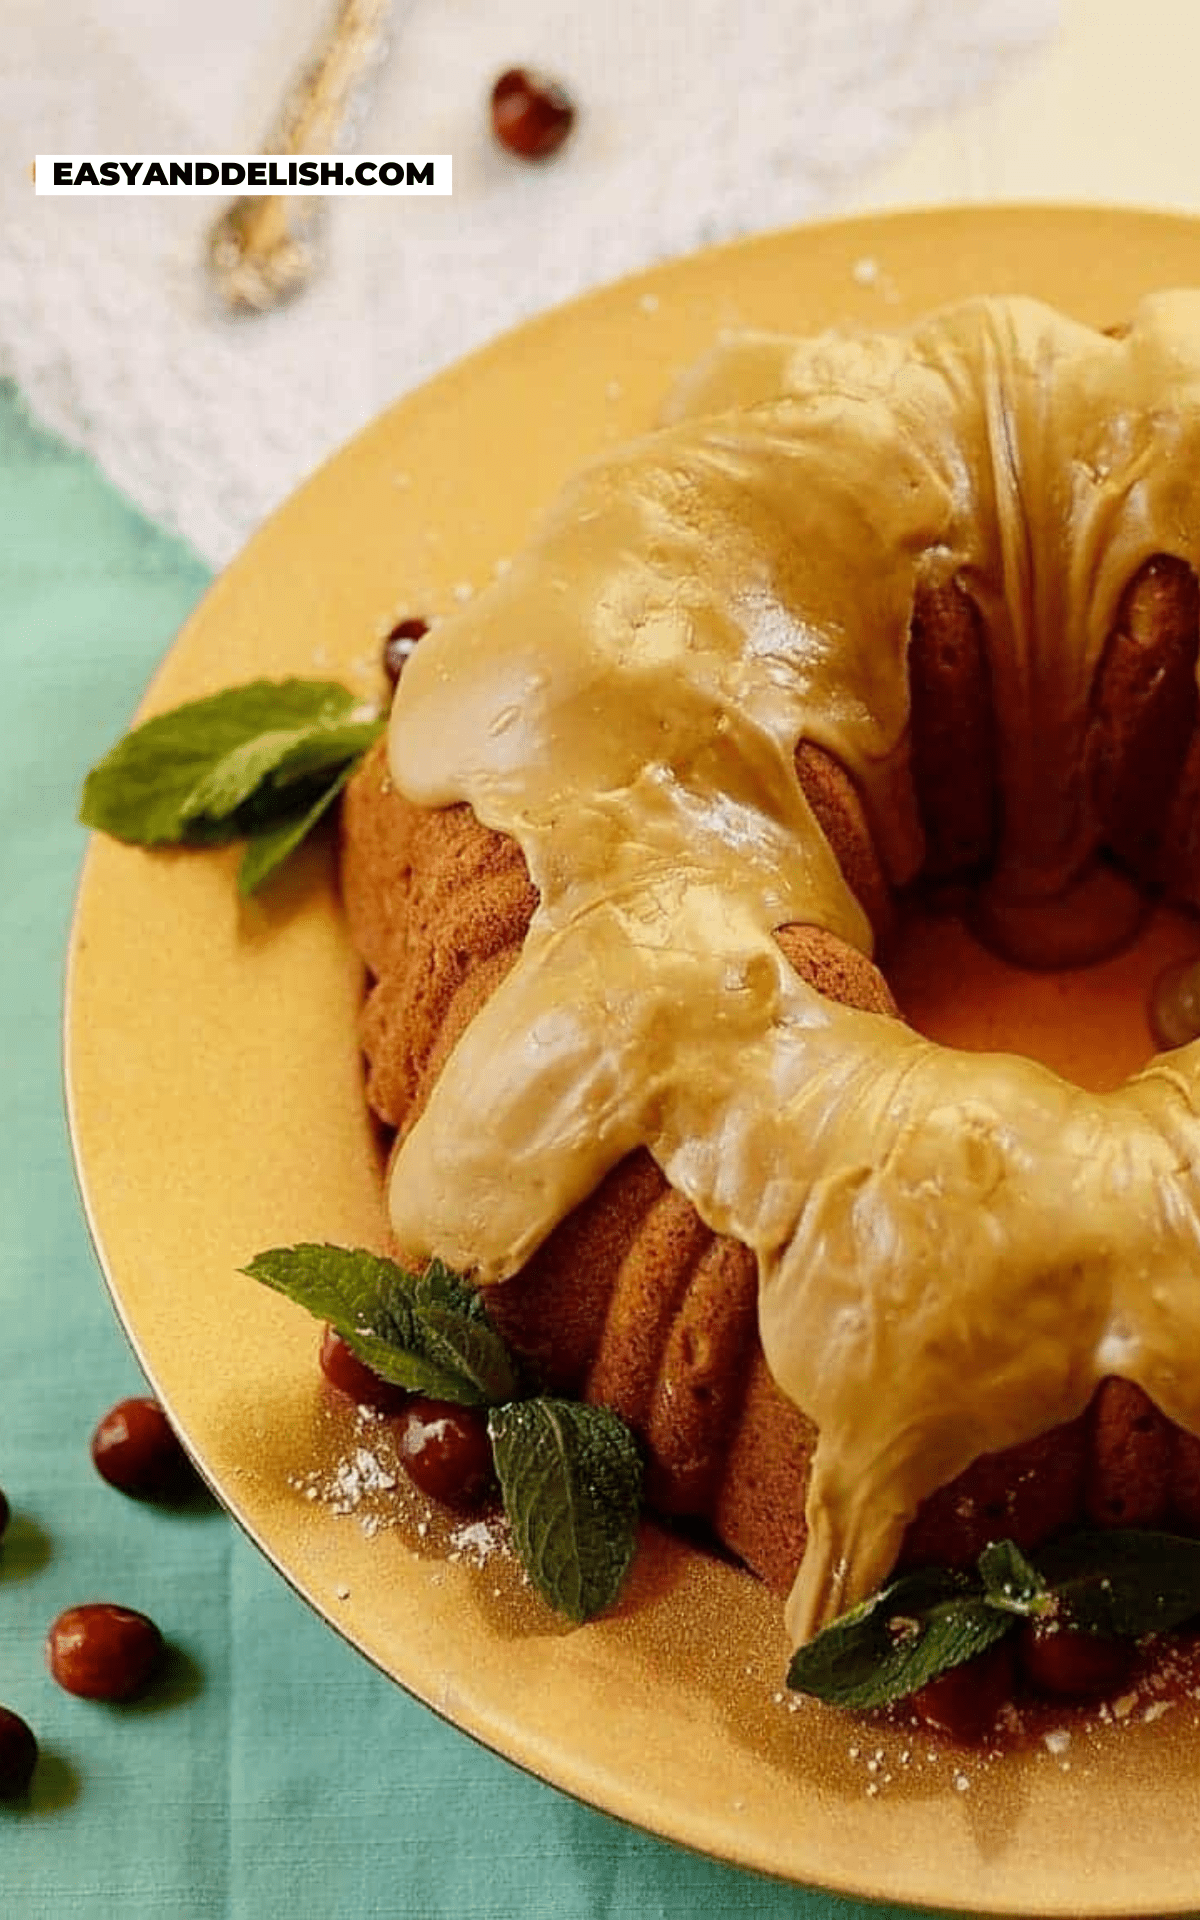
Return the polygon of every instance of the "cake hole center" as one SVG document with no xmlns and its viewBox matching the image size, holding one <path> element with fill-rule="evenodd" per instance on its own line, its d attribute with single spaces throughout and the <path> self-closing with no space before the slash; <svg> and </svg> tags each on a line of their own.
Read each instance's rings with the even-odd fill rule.
<svg viewBox="0 0 1200 1920">
<path fill-rule="evenodd" d="M 1200 956 L 1200 918 L 1160 905 L 1150 912 L 1137 939 L 1124 950 L 1102 961 L 1052 972 L 1026 970 L 986 949 L 957 915 L 915 900 L 904 903 L 897 934 L 882 958 L 883 969 L 902 1014 L 919 1032 L 939 1043 L 969 1051 L 1004 1051 L 1036 1059 L 1076 1085 L 1094 1091 L 1112 1090 L 1145 1065 L 1158 1049 L 1150 1028 L 1148 1011 L 1153 984 L 1168 966 Z"/>
</svg>

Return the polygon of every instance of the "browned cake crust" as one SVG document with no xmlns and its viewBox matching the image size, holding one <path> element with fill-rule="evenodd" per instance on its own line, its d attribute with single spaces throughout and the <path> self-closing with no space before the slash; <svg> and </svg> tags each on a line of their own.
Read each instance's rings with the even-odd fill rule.
<svg viewBox="0 0 1200 1920">
<path fill-rule="evenodd" d="M 925 874 L 933 880 L 984 869 L 994 850 L 998 821 L 995 726 L 982 624 L 977 608 L 956 580 L 919 588 L 914 606 L 908 653 L 912 774 L 926 846 Z"/>
<path fill-rule="evenodd" d="M 870 921 L 877 941 L 884 945 L 894 926 L 895 914 L 892 893 L 881 862 L 863 803 L 851 778 L 832 756 L 811 742 L 801 741 L 795 751 L 794 760 L 798 780 L 820 829 L 831 846 L 837 850 L 842 873 Z"/>
<path fill-rule="evenodd" d="M 412 1126 L 445 1059 L 470 1020 L 516 958 L 537 901 L 522 854 L 514 842 L 481 826 L 468 806 L 430 812 L 407 805 L 392 788 L 381 742 L 349 785 L 343 803 L 341 888 L 352 936 L 374 980 L 363 1014 L 362 1041 L 368 1064 L 367 1098 L 387 1127 Z"/>
<path fill-rule="evenodd" d="M 745 1248 L 711 1232 L 643 1150 L 628 1156 L 555 1230 L 518 1275 L 489 1290 L 489 1310 L 508 1341 L 531 1361 L 547 1387 L 614 1407 L 640 1436 L 647 1456 L 649 1498 L 662 1512 L 707 1518 L 721 1539 L 773 1586 L 786 1591 L 805 1548 L 804 1497 L 816 1429 L 773 1385 L 757 1338 L 755 1262 Z M 381 743 L 348 786 L 343 813 L 342 882 L 351 931 L 372 976 L 361 1025 L 370 1103 L 385 1125 L 402 1133 L 415 1122 L 450 1050 L 517 956 L 537 900 L 518 846 L 481 825 L 467 806 L 425 812 L 392 788 Z M 1200 814 L 1200 731 L 1196 727 L 1197 588 L 1189 569 L 1158 559 L 1132 583 L 1098 675 L 1088 750 L 1089 774 L 1111 851 L 1185 900 L 1200 898 L 1195 822 Z M 1107 1380 L 1084 1417 L 1003 1454 L 985 1456 L 926 1503 L 907 1534 L 904 1561 L 968 1564 L 999 1530 L 1029 1548 L 1070 1523 L 1200 1525 L 1200 1443 L 1173 1426 L 1129 1382 Z M 996 834 L 993 730 L 978 614 L 954 584 L 922 595 L 911 645 L 913 778 L 935 875 L 986 865 Z M 800 743 L 796 771 L 813 812 L 878 935 L 892 925 L 893 899 L 860 796 L 846 772 L 819 747 Z M 775 936 L 792 966 L 818 990 L 843 1003 L 898 1018 L 885 978 L 863 955 L 820 928 L 788 925 Z"/>
<path fill-rule="evenodd" d="M 1171 799 L 1177 788 L 1197 719 L 1196 673 L 1200 603 L 1196 579 L 1185 562 L 1160 555 L 1147 562 L 1128 587 L 1095 678 L 1086 754 L 1089 785 L 1108 849 L 1145 885 L 1158 878 L 1160 845 Z"/>
</svg>

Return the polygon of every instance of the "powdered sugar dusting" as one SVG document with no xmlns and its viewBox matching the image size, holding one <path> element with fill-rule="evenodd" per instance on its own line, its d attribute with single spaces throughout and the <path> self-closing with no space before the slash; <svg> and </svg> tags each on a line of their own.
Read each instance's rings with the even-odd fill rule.
<svg viewBox="0 0 1200 1920">
<path fill-rule="evenodd" d="M 351 1437 L 330 1462 L 288 1475 L 288 1484 L 308 1502 L 317 1503 L 339 1518 L 354 1517 L 367 1536 L 417 1518 L 416 1509 L 426 1510 L 429 1504 L 417 1493 L 399 1463 L 387 1421 L 373 1409 L 360 1406 L 354 1410 Z"/>
<path fill-rule="evenodd" d="M 448 1558 L 452 1561 L 464 1560 L 477 1567 L 483 1566 L 497 1554 L 508 1548 L 511 1538 L 509 1523 L 503 1513 L 487 1518 L 482 1518 L 458 1526 L 451 1532 Z"/>
<path fill-rule="evenodd" d="M 430 1576 L 440 1582 L 445 1564 L 479 1568 L 504 1565 L 503 1585 L 492 1590 L 495 1599 L 507 1591 L 529 1591 L 529 1583 L 512 1544 L 509 1523 L 499 1506 L 466 1518 L 431 1500 L 412 1483 L 397 1452 L 390 1419 L 368 1406 L 351 1409 L 332 1400 L 325 1417 L 333 1447 L 322 1463 L 287 1475 L 287 1483 L 305 1503 L 317 1505 L 340 1520 L 353 1521 L 367 1540 L 388 1532 L 404 1538 L 412 1551 L 437 1562 Z M 349 1598 L 350 1589 L 343 1583 L 333 1589 L 339 1601 Z"/>
</svg>

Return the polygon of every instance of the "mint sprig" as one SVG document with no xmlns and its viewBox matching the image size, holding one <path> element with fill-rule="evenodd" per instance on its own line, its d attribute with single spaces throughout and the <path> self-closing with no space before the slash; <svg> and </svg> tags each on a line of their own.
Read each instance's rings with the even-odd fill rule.
<svg viewBox="0 0 1200 1920">
<path fill-rule="evenodd" d="M 971 1659 L 1008 1634 L 1014 1625 L 1012 1615 L 991 1605 L 981 1587 L 966 1574 L 933 1567 L 905 1575 L 836 1620 L 794 1654 L 787 1676 L 787 1686 L 838 1706 L 859 1709 L 880 1707 L 913 1692 L 937 1675 Z"/>
<path fill-rule="evenodd" d="M 1169 1630 L 1200 1614 L 1200 1540 L 1160 1532 L 1115 1529 L 1085 1531 L 1061 1537 L 1028 1557 L 1009 1540 L 989 1544 L 980 1556 L 974 1573 L 922 1568 L 899 1578 L 832 1623 L 793 1655 L 787 1685 L 834 1705 L 853 1708 L 881 1707 L 914 1692 L 940 1674 L 976 1656 L 1029 1620 L 1050 1619 L 1078 1630 L 1134 1639 Z"/>
<path fill-rule="evenodd" d="M 260 1252 L 246 1267 L 246 1273 L 330 1323 L 353 1350 L 379 1377 L 411 1391 L 464 1405 L 484 1407 L 507 1400 L 520 1391 L 518 1373 L 500 1337 L 487 1321 L 479 1294 L 438 1263 L 415 1275 L 382 1256 L 317 1243 Z"/>
<path fill-rule="evenodd" d="M 1063 1622 L 1089 1630 L 1130 1639 L 1170 1631 L 1200 1614 L 1200 1540 L 1156 1530 L 1095 1529 L 1064 1536 L 1043 1548 L 1037 1556 L 1039 1567 L 1053 1594 Z"/>
<path fill-rule="evenodd" d="M 490 1323 L 479 1291 L 436 1260 L 418 1275 L 369 1251 L 308 1244 L 260 1252 L 246 1267 L 246 1273 L 331 1323 L 363 1361 L 384 1379 L 418 1393 L 490 1410 L 488 1428 L 498 1480 L 516 1551 L 537 1592 L 575 1623 L 585 1622 L 616 1600 L 635 1548 L 643 1467 L 636 1443 L 625 1423 L 606 1409 L 528 1392 L 518 1365 Z"/>
<path fill-rule="evenodd" d="M 247 683 L 186 704 L 135 727 L 89 772 L 83 786 L 80 823 L 134 844 L 209 846 L 244 837 L 249 843 L 239 874 L 239 890 L 246 895 L 260 888 L 328 810 L 358 760 L 384 729 L 385 720 L 337 682 L 294 679 Z"/>
<path fill-rule="evenodd" d="M 580 1624 L 611 1603 L 619 1591 L 636 1547 L 636 1519 L 641 1497 L 642 1462 L 629 1428 L 609 1410 L 574 1401 L 539 1397 L 493 1409 L 488 1419 L 495 1464 L 517 1551 L 536 1589 L 571 1620 Z"/>
</svg>

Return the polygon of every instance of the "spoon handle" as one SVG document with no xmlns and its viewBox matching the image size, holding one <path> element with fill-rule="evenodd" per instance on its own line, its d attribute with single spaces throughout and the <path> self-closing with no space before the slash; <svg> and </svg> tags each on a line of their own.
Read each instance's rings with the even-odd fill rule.
<svg viewBox="0 0 1200 1920">
<path fill-rule="evenodd" d="M 307 66 L 287 95 L 265 151 L 278 155 L 337 152 L 348 146 L 366 103 L 369 82 L 376 76 L 386 54 L 393 0 L 341 0 Z M 322 201 L 313 195 L 268 195 L 239 197 L 222 214 L 210 232 L 207 253 L 209 271 L 224 303 L 233 310 L 264 312 L 300 294 L 315 272 L 318 258 L 316 234 Z"/>
</svg>

